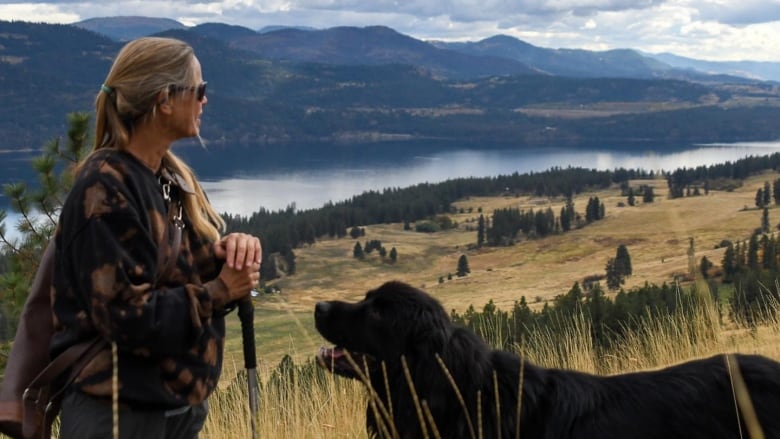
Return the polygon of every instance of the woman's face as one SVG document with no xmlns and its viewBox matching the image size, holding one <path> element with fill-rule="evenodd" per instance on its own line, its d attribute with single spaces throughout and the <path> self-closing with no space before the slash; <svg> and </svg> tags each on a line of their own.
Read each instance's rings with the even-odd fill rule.
<svg viewBox="0 0 780 439">
<path fill-rule="evenodd" d="M 176 137 L 182 138 L 187 137 L 193 137 L 198 135 L 201 122 L 200 115 L 202 114 L 204 105 L 209 101 L 204 93 L 201 100 L 198 100 L 198 92 L 204 81 L 202 75 L 201 66 L 197 58 L 193 56 L 193 68 L 195 80 L 193 84 L 186 84 L 190 88 L 185 88 L 175 94 L 174 99 L 173 127 L 176 131 Z"/>
</svg>

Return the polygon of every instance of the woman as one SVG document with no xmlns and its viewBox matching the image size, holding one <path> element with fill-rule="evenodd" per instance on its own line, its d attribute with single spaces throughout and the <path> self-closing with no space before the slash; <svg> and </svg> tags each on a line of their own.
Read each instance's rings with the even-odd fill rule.
<svg viewBox="0 0 780 439">
<path fill-rule="evenodd" d="M 60 438 L 112 438 L 113 416 L 117 411 L 120 438 L 196 438 L 206 417 L 206 399 L 215 387 L 221 371 L 225 332 L 224 313 L 258 284 L 261 249 L 258 238 L 240 233 L 219 237 L 224 223 L 207 200 L 192 171 L 169 148 L 180 138 L 199 137 L 200 116 L 207 101 L 200 64 L 189 45 L 169 38 L 142 38 L 128 43 L 119 53 L 96 99 L 96 132 L 94 149 L 80 166 L 73 187 L 63 207 L 55 236 L 57 252 L 52 294 L 56 333 L 52 341 L 52 356 L 72 345 L 99 335 L 110 343 L 84 367 L 62 404 Z M 178 253 L 173 246 L 176 226 L 183 224 Z M 162 260 L 178 255 L 168 270 Z"/>
</svg>

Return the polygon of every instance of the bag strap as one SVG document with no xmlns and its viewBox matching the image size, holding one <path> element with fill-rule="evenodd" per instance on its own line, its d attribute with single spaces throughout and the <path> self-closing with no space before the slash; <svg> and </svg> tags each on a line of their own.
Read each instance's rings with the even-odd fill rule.
<svg viewBox="0 0 780 439">
<path fill-rule="evenodd" d="M 22 430 L 24 437 L 33 437 L 38 430 L 42 438 L 51 438 L 51 424 L 54 418 L 59 411 L 61 401 L 65 391 L 81 372 L 88 362 L 98 354 L 104 348 L 107 343 L 102 337 L 97 336 L 91 340 L 71 346 L 53 360 L 33 381 L 26 389 L 23 395 L 23 415 Z M 57 380 L 67 369 L 71 370 L 66 380 L 56 389 L 52 390 L 49 385 Z"/>
</svg>

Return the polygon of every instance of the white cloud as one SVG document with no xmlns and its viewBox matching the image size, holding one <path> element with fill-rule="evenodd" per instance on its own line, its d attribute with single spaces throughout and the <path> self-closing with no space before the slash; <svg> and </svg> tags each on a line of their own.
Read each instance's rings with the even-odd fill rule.
<svg viewBox="0 0 780 439">
<path fill-rule="evenodd" d="M 70 11 L 63 11 L 57 5 L 46 4 L 13 3 L 7 4 L 0 1 L 0 19 L 5 20 L 13 20 L 34 22 L 67 23 L 78 20 L 80 17 L 77 13 Z"/>
<path fill-rule="evenodd" d="M 188 25 L 217 21 L 257 29 L 270 25 L 295 25 L 315 27 L 384 25 L 420 39 L 477 40 L 501 33 L 511 35 L 538 46 L 560 48 L 582 48 L 596 50 L 631 48 L 654 52 L 668 51 L 684 56 L 716 60 L 737 59 L 780 60 L 780 52 L 773 47 L 780 38 L 780 0 L 438 0 L 178 0 L 58 1 L 54 0 L 25 2 L 0 0 L 0 19 L 11 19 L 68 23 L 91 17 L 125 15 L 140 15 L 171 18 Z"/>
</svg>

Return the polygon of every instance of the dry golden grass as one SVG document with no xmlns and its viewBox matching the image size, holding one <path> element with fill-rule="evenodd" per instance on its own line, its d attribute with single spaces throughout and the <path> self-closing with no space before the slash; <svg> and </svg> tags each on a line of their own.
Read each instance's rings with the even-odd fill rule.
<svg viewBox="0 0 780 439">
<path fill-rule="evenodd" d="M 723 239 L 745 239 L 761 222 L 761 211 L 753 208 L 756 190 L 778 176 L 770 174 L 753 178 L 732 192 L 711 191 L 709 195 L 672 200 L 666 199 L 666 180 L 636 181 L 632 185 L 649 184 L 655 187 L 656 202 L 630 207 L 617 207 L 618 203 L 626 201 L 617 188 L 579 195 L 575 199 L 575 208 L 582 213 L 590 196 L 598 196 L 606 207 L 606 218 L 581 229 L 539 240 L 525 241 L 510 247 L 470 249 L 476 241 L 477 210 L 481 208 L 486 216 L 498 207 L 514 207 L 539 210 L 551 207 L 557 216 L 565 200 L 525 197 L 472 198 L 455 203 L 456 208 L 474 212 L 450 215 L 459 225 L 458 229 L 428 235 L 403 230 L 402 224 L 366 225 L 366 236 L 358 239 L 362 243 L 370 239 L 379 239 L 387 249 L 396 248 L 400 257 L 395 265 L 380 262 L 375 253 L 362 262 L 357 262 L 352 256 L 355 239 L 324 240 L 311 247 L 296 250 L 298 274 L 275 282 L 283 291 L 281 297 L 262 305 L 277 310 L 311 311 L 317 300 L 356 299 L 385 280 L 400 279 L 425 289 L 439 298 L 447 308 L 461 311 L 470 305 L 481 306 L 491 298 L 499 305 L 509 306 L 523 295 L 531 302 L 538 297 L 545 300 L 566 292 L 574 283 L 589 275 L 603 274 L 608 259 L 615 256 L 617 245 L 625 244 L 631 254 L 634 275 L 627 280 L 626 289 L 649 282 L 658 284 L 671 281 L 675 274 L 687 274 L 689 238 L 694 238 L 697 263 L 703 255 L 717 264 L 722 258 L 722 249 L 714 248 Z M 439 277 L 454 273 L 461 253 L 467 255 L 471 271 L 469 276 L 438 284 Z"/>
<path fill-rule="evenodd" d="M 694 238 L 696 263 L 704 256 L 717 265 L 721 262 L 723 250 L 714 248 L 724 239 L 735 241 L 746 237 L 761 224 L 761 211 L 754 208 L 756 191 L 767 181 L 773 181 L 779 174 L 770 173 L 749 179 L 733 192 L 711 191 L 709 195 L 668 200 L 665 180 L 635 181 L 631 186 L 653 185 L 656 195 L 655 202 L 631 207 L 616 207 L 626 200 L 617 187 L 579 195 L 574 199 L 576 211 L 583 212 L 589 197 L 596 196 L 606 205 L 606 218 L 580 229 L 539 240 L 524 241 L 510 247 L 486 247 L 474 249 L 479 208 L 487 217 L 495 208 L 512 207 L 540 210 L 551 206 L 557 217 L 565 200 L 530 197 L 475 197 L 455 203 L 456 209 L 468 212 L 450 215 L 459 225 L 457 229 L 431 234 L 404 231 L 402 224 L 366 225 L 366 236 L 358 239 L 362 243 L 377 238 L 389 250 L 395 246 L 399 255 L 397 264 L 383 263 L 375 252 L 362 261 L 356 261 L 352 255 L 355 239 L 325 239 L 310 247 L 296 249 L 298 274 L 272 282 L 282 289 L 282 294 L 267 295 L 257 301 L 256 321 L 258 353 L 263 366 L 274 367 L 286 353 L 299 362 L 311 358 L 323 341 L 314 328 L 312 315 L 315 302 L 322 300 L 358 300 L 369 290 L 388 280 L 401 280 L 426 290 L 440 300 L 447 310 L 464 311 L 471 304 L 479 309 L 491 299 L 500 308 L 507 309 L 524 295 L 532 308 L 568 291 L 572 285 L 588 276 L 604 273 L 607 260 L 615 256 L 617 245 L 626 244 L 631 256 L 634 275 L 627 280 L 625 287 L 629 289 L 647 282 L 657 284 L 673 282 L 674 276 L 687 274 L 689 239 Z M 238 354 L 241 345 L 237 318 L 230 318 L 227 351 Z M 472 274 L 461 279 L 454 276 L 458 258 L 463 254 L 467 255 Z M 776 209 L 770 210 L 770 221 L 777 224 Z"/>
<path fill-rule="evenodd" d="M 696 358 L 701 358 L 716 354 L 737 352 L 762 354 L 780 360 L 780 325 L 777 321 L 753 331 L 737 331 L 721 326 L 712 303 L 705 298 L 699 312 L 690 318 L 678 316 L 646 321 L 637 332 L 628 333 L 614 350 L 597 354 L 591 342 L 590 329 L 584 316 L 573 316 L 568 320 L 560 322 L 562 331 L 536 331 L 524 345 L 515 348 L 528 360 L 542 366 L 572 369 L 601 374 L 611 374 L 654 369 Z M 284 386 L 265 386 L 261 392 L 260 409 L 257 414 L 258 436 L 280 438 L 365 438 L 365 410 L 368 399 L 366 390 L 358 381 L 326 376 L 323 384 L 315 385 L 296 374 L 296 379 Z M 205 439 L 222 439 L 251 436 L 250 419 L 245 381 L 240 378 L 232 381 L 230 387 L 219 389 L 211 399 L 211 412 L 202 436 Z M 267 379 L 269 371 L 266 367 L 261 373 Z"/>
</svg>

